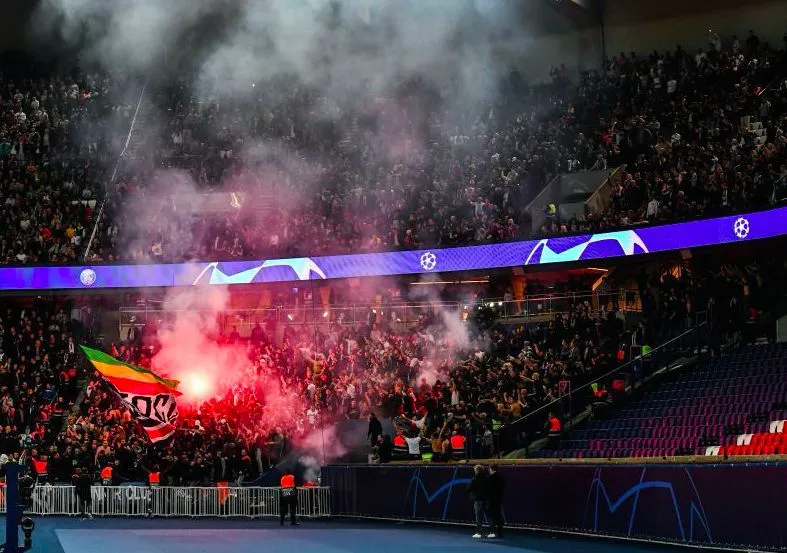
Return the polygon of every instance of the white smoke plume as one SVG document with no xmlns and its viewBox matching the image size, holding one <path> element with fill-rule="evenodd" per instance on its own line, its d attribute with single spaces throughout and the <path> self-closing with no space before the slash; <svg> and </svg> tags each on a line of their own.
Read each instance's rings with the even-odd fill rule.
<svg viewBox="0 0 787 553">
<path fill-rule="evenodd" d="M 265 107 L 256 103 L 266 82 L 286 79 L 295 88 L 319 91 L 321 99 L 302 117 L 336 121 L 349 110 L 361 109 L 376 116 L 379 124 L 360 163 L 376 172 L 379 160 L 416 162 L 425 155 L 428 137 L 423 135 L 437 109 L 442 115 L 438 132 L 449 136 L 460 121 L 471 125 L 498 95 L 498 81 L 509 74 L 512 60 L 536 45 L 532 34 L 523 28 L 523 4 L 511 0 L 116 0 L 42 0 L 31 25 L 43 41 L 57 42 L 59 48 L 75 48 L 86 65 L 99 64 L 110 71 L 131 71 L 151 78 L 153 82 L 169 81 L 173 75 L 184 76 L 203 106 L 238 104 L 246 110 L 266 109 L 288 101 L 288 94 L 265 93 Z M 125 226 L 116 233 L 125 237 L 124 252 L 137 258 L 160 235 L 165 236 L 181 256 L 199 257 L 202 232 L 190 236 L 192 215 L 212 215 L 211 207 L 179 204 L 173 211 L 171 197 L 192 190 L 195 198 L 201 191 L 197 176 L 166 172 L 148 178 L 145 194 L 117 203 Z M 235 154 L 252 163 L 262 154 L 275 159 L 276 171 L 270 162 L 256 165 L 245 175 L 224 185 L 251 198 L 274 188 L 279 207 L 289 205 L 288 198 L 311 199 L 314 183 L 321 175 L 322 160 L 312 157 L 305 161 L 281 143 L 244 144 Z M 439 101 L 403 106 L 390 99 L 399 85 L 414 77 L 439 96 Z M 162 124 L 161 134 L 166 135 L 167 113 L 147 116 L 145 126 Z M 218 131 L 223 122 L 212 121 Z M 405 108 L 410 118 L 399 116 Z M 400 124 L 409 119 L 414 125 Z M 116 134 L 126 135 L 125 127 Z"/>
<path fill-rule="evenodd" d="M 32 30 L 41 41 L 55 37 L 62 40 L 65 46 L 79 47 L 82 61 L 91 64 L 99 64 L 108 69 L 122 69 L 144 72 L 161 63 L 169 50 L 177 46 L 177 40 L 185 30 L 193 26 L 217 8 L 217 2 L 206 0 L 169 0 L 165 2 L 154 0 L 115 0 L 108 2 L 97 0 L 41 0 L 32 23 Z"/>
<path fill-rule="evenodd" d="M 494 91 L 497 77 L 508 72 L 512 58 L 533 46 L 534 38 L 521 30 L 522 5 L 512 0 L 303 0 L 133 0 L 42 0 L 32 26 L 41 36 L 58 37 L 67 45 L 80 46 L 83 59 L 115 69 L 120 67 L 153 72 L 164 69 L 168 60 L 182 60 L 186 51 L 193 50 L 200 88 L 207 97 L 215 93 L 237 97 L 251 92 L 253 84 L 280 75 L 295 75 L 302 83 L 318 87 L 336 100 L 354 102 L 388 91 L 398 77 L 418 74 L 462 103 L 488 98 Z"/>
<path fill-rule="evenodd" d="M 317 482 L 321 473 L 321 462 L 316 458 L 310 455 L 306 455 L 299 458 L 299 462 L 304 466 L 304 480 L 307 482 Z"/>
<path fill-rule="evenodd" d="M 522 7 L 517 0 L 150 0 L 42 0 L 32 24 L 39 36 L 61 47 L 77 49 L 84 64 L 150 76 L 154 83 L 185 72 L 202 106 L 256 102 L 265 83 L 280 77 L 290 79 L 294 86 L 318 90 L 323 99 L 304 116 L 319 121 L 338 121 L 347 110 L 361 108 L 379 118 L 379 128 L 371 139 L 370 167 L 381 158 L 392 161 L 424 158 L 428 145 L 420 127 L 429 127 L 434 110 L 440 110 L 446 124 L 438 131 L 451 134 L 452 124 L 473 119 L 497 97 L 499 79 L 508 75 L 513 58 L 537 45 L 532 34 L 521 29 Z M 241 349 L 215 343 L 219 317 L 228 305 L 229 293 L 215 288 L 170 291 L 165 307 L 169 321 L 159 332 L 162 349 L 153 362 L 167 374 L 197 388 L 225 388 L 245 379 L 249 362 Z M 116 202 L 121 229 L 107 233 L 124 237 L 127 250 L 145 252 L 160 234 L 168 258 L 175 247 L 177 256 L 201 257 L 198 246 L 206 236 L 192 234 L 191 218 L 216 211 L 206 205 L 172 198 L 199 198 L 203 191 L 196 177 L 183 171 L 159 170 L 144 166 L 142 192 Z M 323 160 L 299 156 L 286 144 L 274 142 L 245 143 L 237 152 L 252 169 L 233 177 L 224 187 L 253 197 L 274 190 L 280 206 L 290 203 L 290 198 L 307 199 L 309 188 L 323 176 Z M 431 383 L 445 375 L 440 367 L 455 353 L 474 346 L 460 312 L 441 309 L 430 354 L 419 368 L 419 378 Z M 333 427 L 309 436 L 301 444 L 314 466 L 345 454 Z M 399 84 L 414 76 L 439 95 L 438 102 L 403 106 L 390 99 Z M 292 423 L 294 411 L 303 410 L 303 399 L 273 384 L 265 395 L 270 412 Z M 166 134 L 167 112 L 148 114 L 145 123 Z M 401 124 L 403 108 L 416 120 L 412 128 Z M 437 300 L 437 292 L 423 285 L 426 296 Z M 268 104 L 285 103 L 287 98 L 265 98 Z M 116 133 L 126 137 L 127 125 Z M 258 112 L 271 107 L 254 105 Z M 217 131 L 223 122 L 214 121 Z"/>
<path fill-rule="evenodd" d="M 298 461 L 307 468 L 305 477 L 306 481 L 316 481 L 320 471 L 320 467 L 342 458 L 348 453 L 348 449 L 344 444 L 336 425 L 326 425 L 321 429 L 314 429 L 296 443 L 298 451 L 303 453 Z"/>
<path fill-rule="evenodd" d="M 427 349 L 427 355 L 419 364 L 417 376 L 417 383 L 425 382 L 432 386 L 438 379 L 445 381 L 448 373 L 441 368 L 448 362 L 454 361 L 464 354 L 473 350 L 483 349 L 483 343 L 472 337 L 470 323 L 463 320 L 461 307 L 447 306 L 442 300 L 441 295 L 442 289 L 440 285 L 430 284 L 426 277 L 421 277 L 421 284 L 409 295 L 413 299 L 429 302 L 433 312 L 436 316 L 436 323 L 423 330 L 434 345 Z"/>
</svg>

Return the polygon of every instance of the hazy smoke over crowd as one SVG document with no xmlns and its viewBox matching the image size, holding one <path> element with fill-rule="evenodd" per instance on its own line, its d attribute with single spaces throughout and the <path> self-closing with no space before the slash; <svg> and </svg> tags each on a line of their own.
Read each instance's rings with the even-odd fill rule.
<svg viewBox="0 0 787 553">
<path fill-rule="evenodd" d="M 245 345 L 221 343 L 216 339 L 221 333 L 220 320 L 227 308 L 230 297 L 227 288 L 211 286 L 204 289 L 180 289 L 169 292 L 163 307 L 169 320 L 163 321 L 158 333 L 161 348 L 152 360 L 152 368 L 162 374 L 180 381 L 179 389 L 183 394 L 178 401 L 190 411 L 198 409 L 201 403 L 235 392 L 240 387 L 255 389 L 259 401 L 266 407 L 263 419 L 246 421 L 242 424 L 246 429 L 262 433 L 277 427 L 291 428 L 295 420 L 304 416 L 307 406 L 306 398 L 294 388 L 286 387 L 277 375 L 281 367 L 263 366 L 260 370 L 249 357 Z M 319 428 L 312 429 L 294 443 L 303 456 L 300 462 L 309 468 L 315 481 L 320 462 L 339 458 L 348 452 L 331 421 L 321 421 Z"/>
<path fill-rule="evenodd" d="M 318 90 L 322 99 L 298 117 L 335 120 L 352 107 L 374 112 L 379 120 L 376 135 L 368 137 L 372 153 L 359 162 L 367 167 L 366 174 L 375 174 L 378 162 L 406 160 L 411 164 L 424 156 L 427 137 L 421 135 L 435 108 L 442 113 L 443 127 L 437 132 L 450 133 L 453 119 L 462 119 L 496 97 L 499 79 L 509 73 L 511 60 L 531 46 L 532 37 L 522 30 L 522 8 L 517 1 L 503 0 L 205 0 L 42 0 L 32 25 L 42 41 L 55 40 L 78 50 L 81 61 L 113 71 L 130 71 L 152 79 L 153 83 L 169 80 L 174 75 L 187 77 L 192 92 L 207 105 L 248 100 L 247 109 L 259 110 L 257 85 L 285 77 L 292 88 Z M 183 249 L 201 242 L 200 232 L 189 239 L 191 217 L 198 214 L 225 217 L 227 213 L 214 213 L 209 206 L 172 202 L 172 196 L 200 195 L 195 175 L 167 173 L 149 176 L 145 193 L 138 193 L 135 202 L 125 197 L 120 208 L 125 215 L 123 252 L 138 258 L 138 246 L 149 246 L 151 229 Z M 296 151 L 274 139 L 235 147 L 232 156 L 253 164 L 263 151 L 267 173 L 258 162 L 253 173 L 225 183 L 225 189 L 256 196 L 262 186 L 274 191 L 280 208 L 288 197 L 309 198 L 314 190 L 308 187 L 320 177 L 322 159 L 303 159 L 293 168 Z M 414 76 L 425 87 L 439 95 L 439 103 L 398 105 L 391 98 L 396 87 Z M 167 112 L 146 117 L 145 126 L 160 126 L 158 135 L 167 136 Z M 287 101 L 290 93 L 281 98 L 265 97 L 266 107 Z M 225 122 L 216 119 L 210 123 L 218 133 Z M 401 125 L 401 119 L 413 121 L 414 125 Z M 166 205 L 164 212 L 152 206 Z"/>
<path fill-rule="evenodd" d="M 416 299 L 431 304 L 434 317 L 432 324 L 423 330 L 430 345 L 427 349 L 427 354 L 418 367 L 417 380 L 419 384 L 423 381 L 432 386 L 437 380 L 446 381 L 448 371 L 444 369 L 446 361 L 452 361 L 467 354 L 472 348 L 482 346 L 472 337 L 468 323 L 462 320 L 462 310 L 451 304 L 446 304 L 441 301 L 440 290 L 437 285 L 426 284 L 419 287 L 417 293 L 412 295 Z"/>
<path fill-rule="evenodd" d="M 499 79 L 507 74 L 515 54 L 531 47 L 529 35 L 520 29 L 521 5 L 512 0 L 114 0 L 42 0 L 33 24 L 42 40 L 59 41 L 78 50 L 81 61 L 113 71 L 129 71 L 161 82 L 183 69 L 201 103 L 254 101 L 255 87 L 279 77 L 320 92 L 322 103 L 301 116 L 318 120 L 336 120 L 351 107 L 370 106 L 380 121 L 372 150 L 389 160 L 424 158 L 425 138 L 406 125 L 399 127 L 399 110 L 404 109 L 426 127 L 435 108 L 442 112 L 446 130 L 455 114 L 457 121 L 496 97 Z M 227 290 L 171 291 L 165 308 L 173 318 L 160 332 L 162 349 L 153 362 L 170 376 L 182 380 L 188 401 L 225 390 L 246 379 L 250 363 L 242 348 L 216 344 L 217 319 L 228 303 Z M 200 256 L 191 246 L 202 238 L 189 236 L 191 217 L 214 213 L 207 203 L 182 200 L 202 196 L 194 175 L 179 171 L 163 171 L 146 166 L 139 171 L 147 181 L 135 196 L 115 203 L 126 216 L 118 218 L 128 251 L 149 249 L 151 229 L 182 249 L 181 256 Z M 301 197 L 299 188 L 308 187 L 322 176 L 324 159 L 300 159 L 290 146 L 272 140 L 243 144 L 232 156 L 241 156 L 255 168 L 234 177 L 224 189 L 257 194 L 263 185 L 275 191 L 278 198 Z M 460 313 L 440 310 L 432 351 L 441 351 L 419 368 L 420 377 L 432 382 L 441 374 L 439 366 L 452 352 L 472 346 Z M 398 106 L 392 99 L 394 89 L 406 79 L 415 78 L 439 97 L 438 104 Z M 302 399 L 272 381 L 264 396 L 275 416 L 287 417 L 303 407 Z M 167 113 L 149 114 L 146 125 L 161 125 L 161 135 L 166 135 Z M 314 442 L 308 449 L 314 458 L 323 454 Z M 266 158 L 266 164 L 253 163 L 259 157 Z"/>
<path fill-rule="evenodd" d="M 159 328 L 160 351 L 153 360 L 153 367 L 180 381 L 185 401 L 195 403 L 209 399 L 244 380 L 250 362 L 242 348 L 235 345 L 219 345 L 216 339 L 220 332 L 218 316 L 226 309 L 230 294 L 226 288 L 213 286 L 205 289 L 195 290 L 190 288 L 168 292 L 163 308 L 169 319 Z"/>
<path fill-rule="evenodd" d="M 527 34 L 518 30 L 521 10 L 517 2 L 506 0 L 353 0 L 334 1 L 328 0 L 151 0 L 44 0 L 34 24 L 42 34 L 62 37 L 68 44 L 81 45 L 84 60 L 103 63 L 109 68 L 128 67 L 141 71 L 160 69 L 167 59 L 181 59 L 188 48 L 198 52 L 202 89 L 241 94 L 251 90 L 251 84 L 280 74 L 297 75 L 302 82 L 335 90 L 336 96 L 366 87 L 375 92 L 386 91 L 396 76 L 421 74 L 440 88 L 471 97 L 485 96 L 514 53 L 530 46 Z"/>
</svg>

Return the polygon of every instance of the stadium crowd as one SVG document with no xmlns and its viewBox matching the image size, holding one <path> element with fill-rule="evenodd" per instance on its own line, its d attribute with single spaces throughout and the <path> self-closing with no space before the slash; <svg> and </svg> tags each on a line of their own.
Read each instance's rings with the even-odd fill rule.
<svg viewBox="0 0 787 553">
<path fill-rule="evenodd" d="M 105 257 L 128 251 L 134 259 L 237 258 L 335 253 L 503 241 L 530 235 L 532 222 L 524 207 L 556 173 L 623 168 L 612 177 L 610 209 L 566 221 L 552 216 L 539 232 L 546 235 L 613 228 L 648 222 L 693 218 L 769 206 L 783 198 L 785 179 L 785 52 L 763 44 L 742 47 L 735 42 L 692 54 L 681 49 L 644 56 L 623 53 L 608 60 L 600 71 L 584 72 L 575 86 L 558 70 L 553 85 L 512 90 L 499 101 L 465 112 L 458 122 L 454 112 L 441 112 L 440 103 L 423 83 L 407 83 L 392 94 L 349 109 L 332 103 L 314 91 L 287 82 L 261 83 L 250 100 L 204 102 L 193 96 L 185 81 L 166 90 L 163 103 L 170 120 L 166 135 L 151 155 L 166 167 L 182 167 L 205 189 L 242 192 L 251 207 L 184 217 L 173 212 L 140 229 L 121 206 L 146 194 L 144 177 L 124 185 L 113 212 L 118 222 L 106 223 Z"/>
<path fill-rule="evenodd" d="M 608 60 L 601 70 L 586 72 L 572 85 L 565 71 L 556 71 L 552 85 L 526 88 L 513 78 L 496 102 L 466 110 L 443 110 L 440 97 L 420 81 L 404 83 L 389 95 L 350 107 L 336 105 L 312 90 L 284 80 L 262 83 L 244 101 L 199 101 L 186 80 L 161 88 L 156 99 L 163 112 L 166 131 L 160 142 L 149 141 L 113 183 L 91 252 L 92 260 L 167 260 L 305 255 L 502 241 L 529 235 L 532 225 L 524 207 L 556 173 L 622 167 L 611 179 L 612 201 L 608 211 L 570 220 L 550 218 L 540 231 L 544 234 L 597 230 L 653 221 L 683 219 L 767 206 L 783 199 L 785 179 L 785 52 L 754 40 L 742 46 L 736 41 L 693 55 L 681 49 L 644 56 L 623 53 Z M 122 95 L 131 88 L 123 78 L 94 75 L 19 77 L 8 71 L 0 74 L 0 203 L 7 226 L 0 242 L 0 259 L 11 264 L 70 262 L 84 253 L 114 160 L 125 137 L 109 131 L 130 126 L 135 106 Z M 204 214 L 156 195 L 162 179 L 152 174 L 159 168 L 184 168 L 202 189 L 236 192 L 237 207 Z M 165 204 L 142 220 L 128 205 Z"/>
<path fill-rule="evenodd" d="M 321 439 L 338 440 L 330 431 L 345 420 L 391 419 L 393 430 L 371 423 L 369 429 L 376 462 L 414 453 L 407 442 L 428 450 L 435 460 L 450 458 L 459 443 L 474 457 L 493 455 L 498 444 L 494 439 L 501 427 L 559 398 L 567 389 L 597 381 L 601 390 L 609 389 L 611 381 L 597 379 L 629 359 L 628 344 L 661 344 L 695 324 L 698 311 L 708 311 L 716 346 L 734 339 L 748 341 L 761 334 L 754 327 L 766 320 L 782 296 L 778 288 L 787 272 L 782 261 L 766 264 L 687 266 L 679 270 L 658 270 L 640 279 L 640 293 L 645 318 L 629 329 L 617 315 L 613 296 L 602 306 L 579 302 L 566 314 L 546 323 L 495 327 L 469 343 L 459 343 L 438 311 L 406 330 L 394 328 L 384 318 L 354 327 L 335 324 L 328 330 L 288 328 L 279 344 L 258 324 L 245 339 L 233 332 L 220 338 L 224 346 L 241 348 L 248 360 L 245 376 L 231 388 L 205 399 L 199 406 L 182 406 L 176 437 L 160 445 L 151 445 L 130 413 L 98 377 L 92 377 L 84 400 L 69 412 L 78 392 L 72 384 L 65 388 L 51 372 L 35 373 L 36 386 L 50 403 L 25 404 L 24 396 L 39 397 L 23 383 L 6 391 L 20 409 L 28 405 L 27 424 L 12 424 L 13 439 L 6 438 L 5 455 L 24 453 L 36 471 L 46 459 L 49 481 L 68 481 L 76 466 L 97 475 L 110 465 L 112 482 L 144 481 L 155 472 L 164 484 L 198 484 L 251 481 L 306 442 L 318 453 Z M 112 347 L 109 352 L 126 361 L 148 366 L 158 347 L 154 341 L 135 340 Z M 63 413 L 66 425 L 48 423 L 50 408 Z M 64 345 L 66 353 L 73 343 L 53 336 L 42 341 Z M 550 408 L 558 417 L 570 414 L 559 401 Z M 548 412 L 542 410 L 538 424 L 542 430 Z M 30 358 L 19 358 L 21 363 L 37 366 Z M 35 350 L 35 329 L 29 345 Z M 576 409 L 584 398 L 575 396 Z"/>
<path fill-rule="evenodd" d="M 455 435 L 465 435 L 466 424 L 479 433 L 491 432 L 493 426 L 519 418 L 528 408 L 551 401 L 557 394 L 558 381 L 609 368 L 623 325 L 613 314 L 602 320 L 585 304 L 547 324 L 491 333 L 488 346 L 459 345 L 441 323 L 439 313 L 425 318 L 407 332 L 385 327 L 384 321 L 351 329 L 335 326 L 328 332 L 294 332 L 278 346 L 269 340 L 260 326 L 253 329 L 249 339 L 235 345 L 244 349 L 248 357 L 248 370 L 241 383 L 195 407 L 181 409 L 182 420 L 175 438 L 163 446 L 149 447 L 129 411 L 97 380 L 93 380 L 83 404 L 53 448 L 71 458 L 80 455 L 84 467 L 97 472 L 108 464 L 113 465 L 115 481 L 147 480 L 145 471 L 160 472 L 167 482 L 192 484 L 255 478 L 310 435 L 344 420 L 365 420 L 373 413 L 381 418 L 392 418 L 397 433 L 410 437 L 423 436 L 441 444 Z M 128 344 L 112 351 L 122 359 L 147 365 L 157 349 L 143 344 Z M 223 337 L 226 346 L 232 344 L 237 338 Z"/>
<path fill-rule="evenodd" d="M 616 165 L 623 169 L 612 178 L 612 206 L 608 213 L 589 214 L 584 220 L 554 221 L 541 232 L 548 233 L 605 229 L 647 222 L 679 220 L 762 208 L 787 198 L 784 179 L 787 174 L 785 124 L 787 120 L 787 88 L 784 77 L 785 51 L 773 49 L 764 44 L 743 49 L 734 41 L 728 49 L 714 48 L 707 52 L 699 51 L 692 57 L 679 48 L 664 55 L 655 53 L 645 58 L 623 54 L 608 62 L 603 73 L 587 74 L 580 87 L 580 104 L 573 109 L 581 121 L 588 112 L 588 106 L 598 114 L 595 137 L 603 154 L 617 153 Z"/>
<path fill-rule="evenodd" d="M 76 344 L 85 337 L 79 325 L 75 324 L 71 313 L 45 305 L 10 306 L 10 303 L 0 316 L 0 446 L 0 465 L 11 460 L 31 461 L 46 452 L 44 448 L 53 443 L 60 432 L 77 397 L 78 384 Z"/>
<path fill-rule="evenodd" d="M 58 74 L 37 77 L 20 71 L 15 67 L 0 69 L 0 208 L 4 225 L 0 241 L 0 263 L 17 265 L 28 264 L 60 264 L 74 262 L 83 251 L 94 224 L 94 214 L 101 199 L 113 157 L 120 152 L 106 126 L 130 124 L 131 106 L 117 101 L 119 91 L 126 87 L 126 79 L 97 74 L 82 75 Z"/>
<path fill-rule="evenodd" d="M 226 258 L 361 251 L 508 240 L 528 234 L 530 223 L 522 208 L 555 173 L 623 166 L 613 177 L 611 211 L 572 221 L 551 220 L 541 231 L 550 234 L 711 215 L 775 204 L 785 173 L 785 52 L 751 40 L 690 55 L 680 49 L 643 58 L 623 53 L 572 86 L 558 70 L 555 83 L 467 113 L 463 119 L 449 118 L 421 82 L 349 111 L 291 83 L 261 83 L 254 111 L 230 102 L 196 102 L 183 82 L 161 94 L 168 114 L 166 141 L 153 147 L 150 158 L 120 175 L 118 195 L 111 191 L 92 253 L 94 260 Z M 645 317 L 636 328 L 625 329 L 613 306 L 578 305 L 549 323 L 495 329 L 470 342 L 461 341 L 437 312 L 405 331 L 378 319 L 352 329 L 336 324 L 327 332 L 289 330 L 280 344 L 258 327 L 246 341 L 230 335 L 223 339 L 245 349 L 249 365 L 244 383 L 184 413 L 176 437 L 165 445 L 152 447 L 140 433 L 130 412 L 94 377 L 80 402 L 74 328 L 66 313 L 25 308 L 7 311 L 0 320 L 2 433 L 0 456 L 26 458 L 39 476 L 44 465 L 50 481 L 69 481 L 75 466 L 97 473 L 111 465 L 115 482 L 142 480 L 157 472 L 169 483 L 202 483 L 255 478 L 313 430 L 342 421 L 391 416 L 397 436 L 429 440 L 433 453 L 447 455 L 468 426 L 485 454 L 493 453 L 493 431 L 560 396 L 562 381 L 583 385 L 627 358 L 626 343 L 659 344 L 688 327 L 695 314 L 710 307 L 716 346 L 768 316 L 775 289 L 786 275 L 782 261 L 769 265 L 728 266 L 655 273 L 638 284 Z M 19 78 L 3 73 L 0 77 L 0 200 L 6 224 L 0 240 L 0 260 L 10 264 L 74 262 L 90 238 L 118 140 L 106 131 L 107 120 L 131 122 L 134 106 L 112 101 L 119 83 L 99 76 Z M 204 189 L 244 190 L 260 217 L 240 209 L 231 215 L 177 217 L 170 202 L 152 226 L 140 227 L 121 206 L 145 199 L 151 172 L 160 166 L 185 168 Z M 136 340 L 115 346 L 111 352 L 125 361 L 147 365 L 158 346 Z M 370 432 L 379 460 L 389 460 L 395 445 L 379 431 Z M 276 382 L 280 398 L 307 398 L 270 409 L 269 383 Z"/>
</svg>

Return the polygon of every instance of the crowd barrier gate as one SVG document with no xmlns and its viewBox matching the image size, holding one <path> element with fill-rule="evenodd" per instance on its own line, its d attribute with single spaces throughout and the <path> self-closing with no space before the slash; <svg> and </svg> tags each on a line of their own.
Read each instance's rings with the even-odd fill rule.
<svg viewBox="0 0 787 553">
<path fill-rule="evenodd" d="M 95 516 L 206 517 L 244 517 L 248 518 L 279 517 L 279 508 L 280 488 L 246 487 L 187 487 L 93 486 L 90 513 Z M 34 488 L 32 496 L 32 508 L 26 512 L 35 515 L 62 515 L 71 516 L 80 514 L 75 487 L 64 485 L 39 485 Z M 329 517 L 331 513 L 330 504 L 330 489 L 326 487 L 298 488 L 298 516 L 305 518 Z M 6 513 L 6 500 L 4 490 L 0 489 L 0 512 Z"/>
</svg>

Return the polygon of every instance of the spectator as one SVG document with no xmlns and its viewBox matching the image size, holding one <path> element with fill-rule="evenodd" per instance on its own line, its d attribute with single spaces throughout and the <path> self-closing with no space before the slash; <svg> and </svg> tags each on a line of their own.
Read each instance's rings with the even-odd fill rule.
<svg viewBox="0 0 787 553">
<path fill-rule="evenodd" d="M 473 469 L 474 474 L 467 488 L 468 493 L 473 503 L 476 525 L 476 531 L 472 537 L 476 539 L 483 537 L 484 524 L 487 518 L 491 519 L 490 515 L 489 498 L 490 494 L 489 489 L 489 477 L 487 472 L 482 465 L 476 465 Z"/>
<path fill-rule="evenodd" d="M 372 445 L 378 444 L 379 440 L 382 435 L 382 425 L 374 412 L 369 414 L 369 425 L 367 435 Z"/>
<path fill-rule="evenodd" d="M 502 475 L 498 470 L 497 465 L 490 465 L 489 470 L 489 505 L 491 517 L 492 531 L 487 537 L 492 538 L 503 538 L 503 514 L 502 509 L 505 491 L 505 481 Z"/>
</svg>

